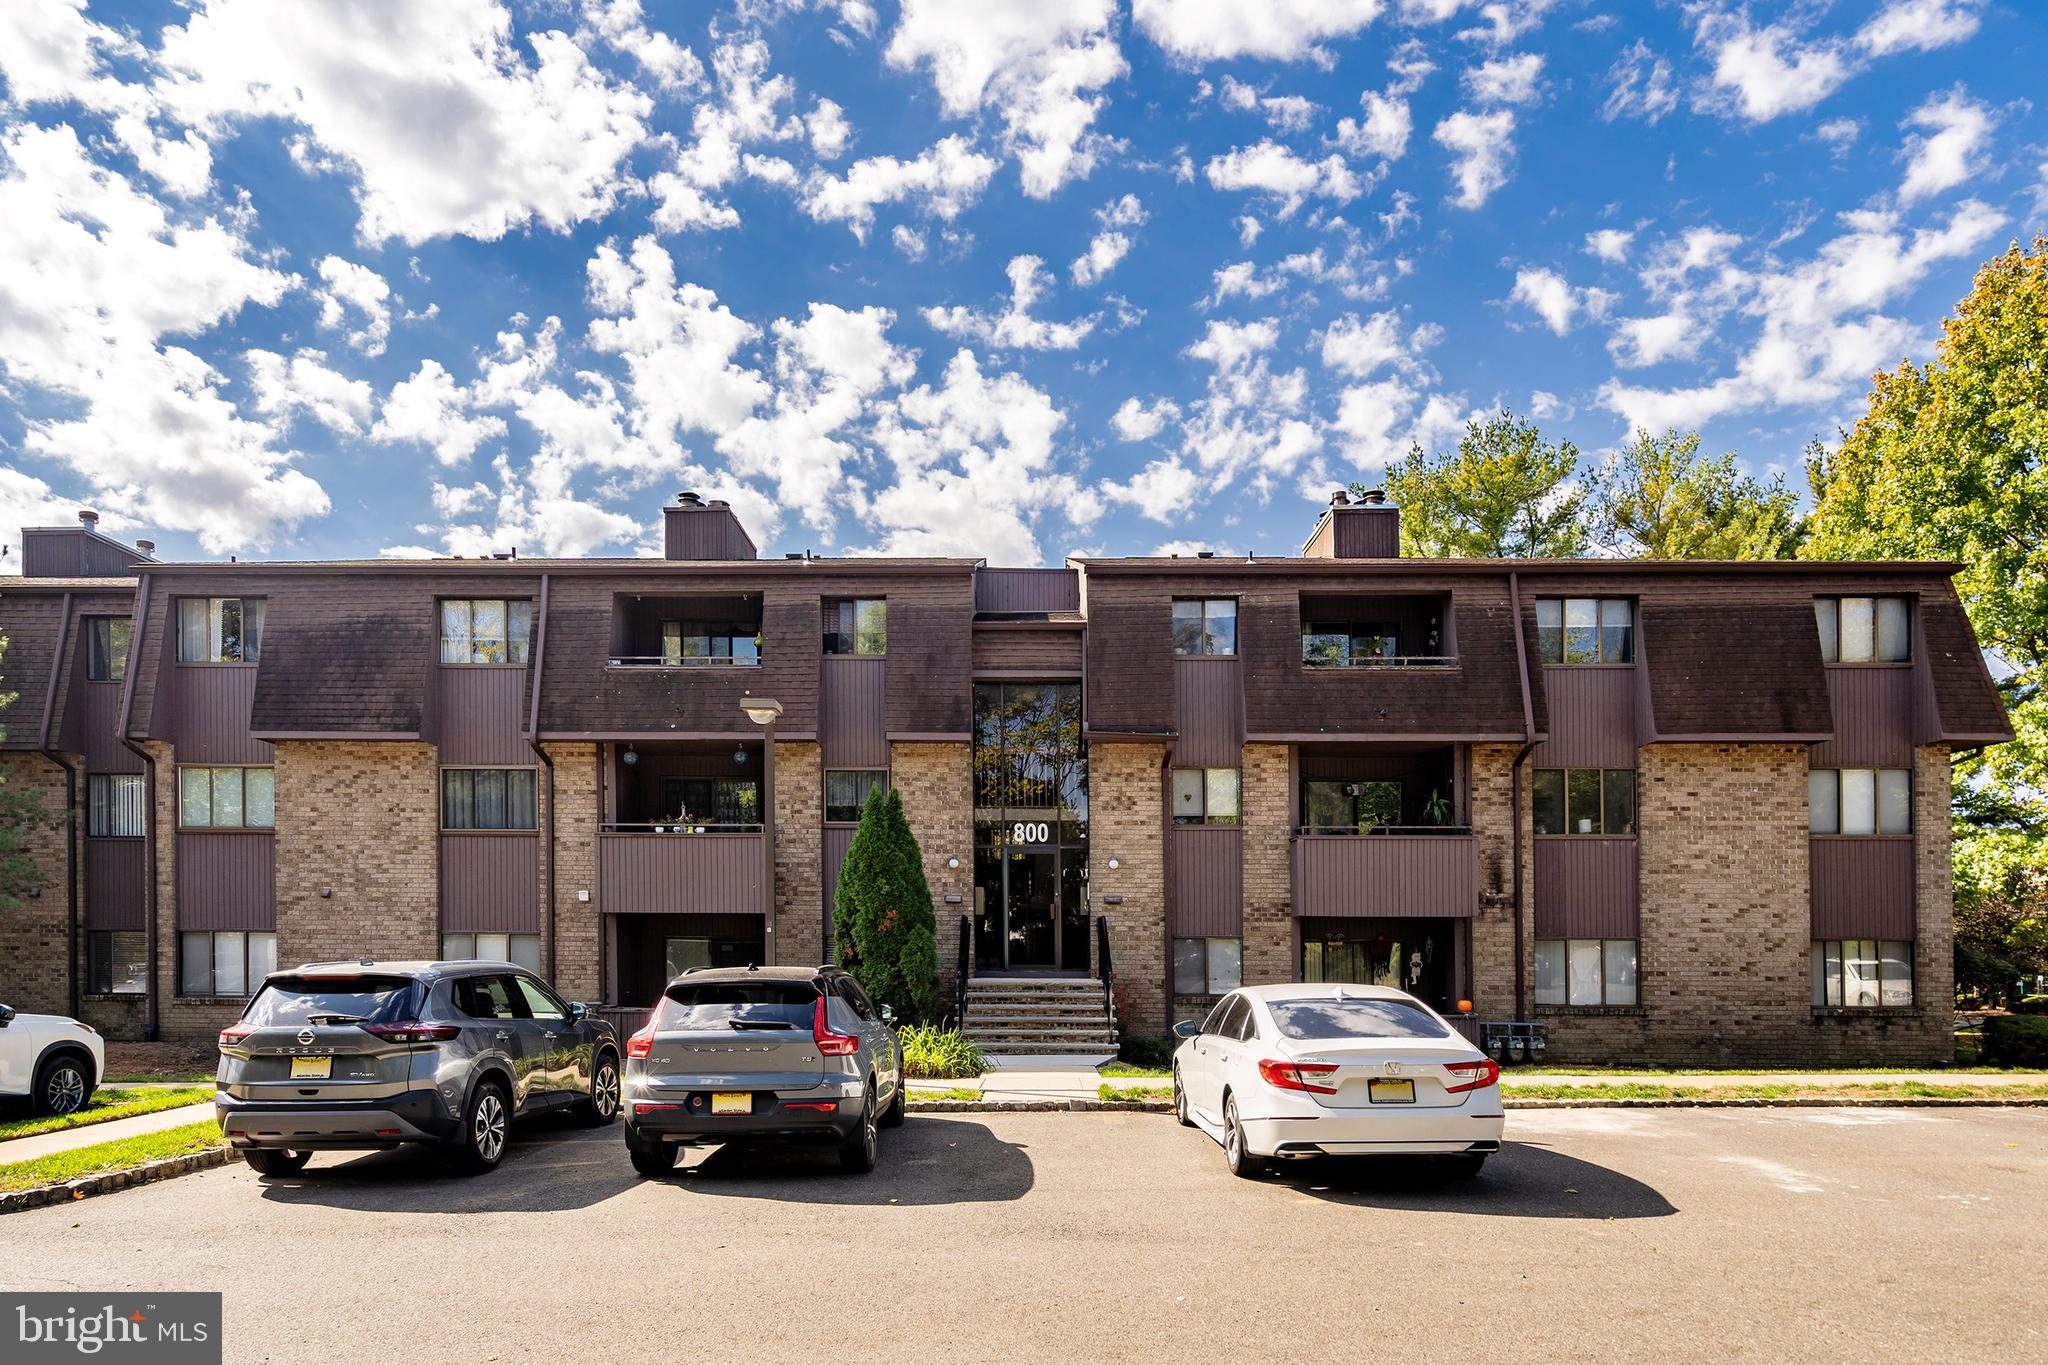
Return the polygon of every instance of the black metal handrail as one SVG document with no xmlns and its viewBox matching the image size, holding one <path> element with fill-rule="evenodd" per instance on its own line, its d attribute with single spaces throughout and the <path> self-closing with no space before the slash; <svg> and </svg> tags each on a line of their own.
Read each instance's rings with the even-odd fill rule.
<svg viewBox="0 0 2048 1365">
<path fill-rule="evenodd" d="M 1347 668 L 1448 668 L 1458 666 L 1459 656 L 1386 655 L 1361 655 L 1342 659 L 1311 656 L 1304 651 L 1303 662 L 1308 667 Z"/>
<path fill-rule="evenodd" d="M 1300 836 L 1321 837 L 1420 836 L 1470 836 L 1474 832 L 1470 825 L 1375 825 L 1365 826 L 1337 825 L 1329 826 L 1305 825 L 1297 827 L 1295 833 Z"/>
<path fill-rule="evenodd" d="M 608 656 L 608 665 L 613 667 L 676 668 L 711 667 L 757 667 L 760 662 L 759 656 L 691 656 L 641 655 Z"/>
<path fill-rule="evenodd" d="M 955 1028 L 964 1029 L 973 946 L 972 939 L 972 925 L 970 916 L 963 914 L 959 918 L 959 936 L 956 973 L 956 995 Z"/>
<path fill-rule="evenodd" d="M 724 823 L 678 818 L 673 820 L 649 822 L 605 822 L 600 825 L 600 833 L 684 835 L 707 834 L 762 834 L 764 828 L 761 823 Z"/>
<path fill-rule="evenodd" d="M 1106 1013 L 1114 1029 L 1115 1023 L 1114 994 L 1114 975 L 1108 927 L 1106 916 L 1098 916 L 1095 920 L 1099 974 L 1103 984 Z"/>
</svg>

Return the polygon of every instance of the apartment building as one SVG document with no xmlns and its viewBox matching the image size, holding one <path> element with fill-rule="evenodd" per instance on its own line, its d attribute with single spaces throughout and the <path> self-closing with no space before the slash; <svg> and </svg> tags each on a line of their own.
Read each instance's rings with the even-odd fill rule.
<svg viewBox="0 0 2048 1365">
<path fill-rule="evenodd" d="M 1926 1062 L 1952 1053 L 1950 761 L 2012 734 L 1945 565 L 1402 559 L 1395 507 L 1335 498 L 1297 557 L 1089 558 L 1055 569 L 1004 569 L 967 559 L 763 558 L 728 506 L 686 494 L 662 510 L 664 558 L 167 564 L 82 525 L 24 531 L 24 576 L 0 581 L 5 776 L 69 817 L 36 836 L 50 885 L 0 923 L 0 1000 L 77 1014 L 115 1037 L 209 1040 L 272 963 L 348 957 L 508 956 L 630 1019 L 675 971 L 703 963 L 818 961 L 828 954 L 834 882 L 868 791 L 900 791 L 936 902 L 945 999 L 967 978 L 1113 978 L 1124 1026 L 1154 1035 L 1241 981 L 1385 981 L 1480 1022 L 1541 1023 L 1555 1060 Z"/>
</svg>

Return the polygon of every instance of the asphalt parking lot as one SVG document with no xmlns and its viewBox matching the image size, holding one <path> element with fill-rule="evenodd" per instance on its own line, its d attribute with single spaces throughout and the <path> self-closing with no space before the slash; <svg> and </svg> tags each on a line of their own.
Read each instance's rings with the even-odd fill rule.
<svg viewBox="0 0 2048 1365">
<path fill-rule="evenodd" d="M 1119 1114 L 916 1115 L 885 1138 L 881 1167 L 869 1178 L 841 1176 L 827 1154 L 700 1150 L 668 1181 L 635 1180 L 616 1129 L 528 1131 L 496 1174 L 453 1178 L 415 1152 L 319 1157 L 303 1175 L 265 1182 L 240 1165 L 0 1222 L 0 1280 L 21 1289 L 225 1289 L 228 1360 L 438 1362 L 840 1358 L 951 1361 L 1229 1357 L 1257 1360 L 1394 1358 L 1923 1359 L 2010 1361 L 2048 1355 L 2048 1110 L 1613 1110 L 1511 1114 L 1508 1147 L 1475 1183 L 1439 1183 L 1412 1168 L 1330 1164 L 1249 1183 L 1230 1178 L 1213 1143 L 1163 1116 Z"/>
</svg>

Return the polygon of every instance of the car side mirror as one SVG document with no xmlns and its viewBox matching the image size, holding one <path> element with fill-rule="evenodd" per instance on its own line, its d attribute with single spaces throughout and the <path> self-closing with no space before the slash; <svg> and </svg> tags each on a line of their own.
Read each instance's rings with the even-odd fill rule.
<svg viewBox="0 0 2048 1365">
<path fill-rule="evenodd" d="M 1184 1020 L 1176 1023 L 1173 1027 L 1173 1032 L 1175 1036 L 1184 1040 L 1192 1039 L 1200 1035 L 1201 1027 L 1197 1022 L 1190 1020 Z"/>
<path fill-rule="evenodd" d="M 8 1026 L 16 1015 L 16 1010 L 12 1007 L 0 1004 L 0 1029 Z"/>
<path fill-rule="evenodd" d="M 571 1002 L 569 1007 L 572 1020 L 580 1022 L 587 1017 L 588 1009 L 583 1002 Z"/>
<path fill-rule="evenodd" d="M 896 1023 L 896 1017 L 892 1007 L 886 1004 L 879 1005 L 879 1016 L 882 1022 L 893 1027 Z"/>
</svg>

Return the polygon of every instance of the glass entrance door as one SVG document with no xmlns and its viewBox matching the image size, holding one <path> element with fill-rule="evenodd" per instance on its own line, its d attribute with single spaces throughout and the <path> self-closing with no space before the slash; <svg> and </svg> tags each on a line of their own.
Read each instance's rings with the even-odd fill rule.
<svg viewBox="0 0 2048 1365">
<path fill-rule="evenodd" d="M 1071 684 L 978 684 L 975 689 L 975 962 L 978 970 L 1087 970 L 1090 956 L 1086 900 L 1087 836 L 1086 753 L 1081 742 L 1080 688 Z"/>
</svg>

